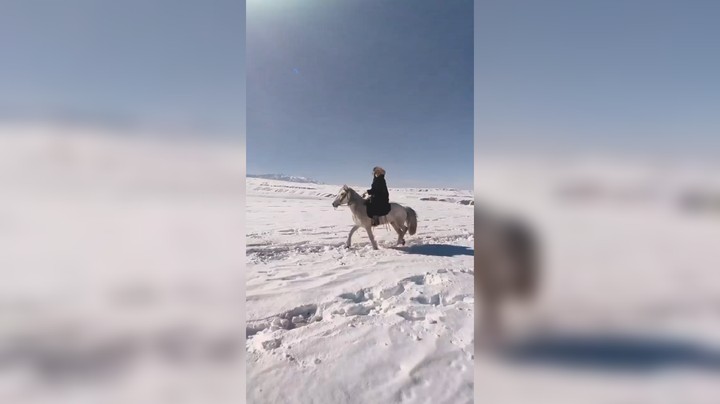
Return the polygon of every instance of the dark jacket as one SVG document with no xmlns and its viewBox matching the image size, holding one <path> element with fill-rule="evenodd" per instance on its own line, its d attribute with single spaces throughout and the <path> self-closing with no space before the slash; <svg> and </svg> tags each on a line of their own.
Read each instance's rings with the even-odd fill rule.
<svg viewBox="0 0 720 404">
<path fill-rule="evenodd" d="M 391 208 L 389 201 L 389 193 L 383 174 L 374 178 L 371 188 L 366 192 L 371 196 L 367 207 L 368 215 L 371 216 L 382 216 L 386 215 L 390 212 Z"/>
</svg>

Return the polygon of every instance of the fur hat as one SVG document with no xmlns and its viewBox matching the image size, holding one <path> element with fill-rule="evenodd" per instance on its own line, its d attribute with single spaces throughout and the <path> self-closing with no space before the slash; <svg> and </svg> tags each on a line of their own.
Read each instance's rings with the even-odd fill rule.
<svg viewBox="0 0 720 404">
<path fill-rule="evenodd" d="M 378 166 L 377 166 L 373 168 L 373 173 L 375 176 L 382 175 L 384 176 L 385 174 L 385 170 L 382 168 Z"/>
</svg>

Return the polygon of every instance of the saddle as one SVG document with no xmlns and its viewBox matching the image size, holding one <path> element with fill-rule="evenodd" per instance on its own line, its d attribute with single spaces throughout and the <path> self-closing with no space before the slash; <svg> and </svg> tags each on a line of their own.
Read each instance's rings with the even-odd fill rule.
<svg viewBox="0 0 720 404">
<path fill-rule="evenodd" d="M 384 213 L 385 214 L 375 215 L 369 215 L 372 220 L 371 224 L 373 228 L 380 225 L 380 219 L 385 216 L 389 213 L 390 209 L 383 209 L 388 211 L 382 213 Z M 372 196 L 369 196 L 369 197 L 365 199 L 365 205 L 368 206 L 372 204 L 373 203 Z M 374 209 L 377 210 L 377 208 Z"/>
</svg>

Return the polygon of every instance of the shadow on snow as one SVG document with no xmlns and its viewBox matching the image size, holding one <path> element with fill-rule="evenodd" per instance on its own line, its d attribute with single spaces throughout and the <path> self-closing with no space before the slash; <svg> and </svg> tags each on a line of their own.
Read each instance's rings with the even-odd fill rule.
<svg viewBox="0 0 720 404">
<path fill-rule="evenodd" d="M 463 246 L 440 244 L 420 244 L 406 247 L 392 247 L 395 249 L 410 254 L 444 257 L 463 256 L 474 256 L 474 250 L 469 247 Z"/>
<path fill-rule="evenodd" d="M 602 334 L 585 336 L 567 334 L 563 335 L 549 335 L 536 337 L 508 349 L 505 353 L 505 358 L 517 363 L 526 364 L 561 366 L 592 370 L 627 371 L 651 371 L 671 367 L 682 367 L 720 372 L 720 351 L 682 340 L 649 336 L 634 336 L 618 334 Z"/>
</svg>

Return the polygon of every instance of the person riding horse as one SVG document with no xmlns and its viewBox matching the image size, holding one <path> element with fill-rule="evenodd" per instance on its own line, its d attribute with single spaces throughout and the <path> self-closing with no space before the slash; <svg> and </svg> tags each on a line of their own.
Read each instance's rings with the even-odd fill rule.
<svg viewBox="0 0 720 404">
<path fill-rule="evenodd" d="M 386 215 L 390 212 L 391 208 L 389 201 L 389 193 L 385 179 L 385 170 L 380 167 L 373 167 L 373 181 L 370 189 L 366 192 L 369 196 L 365 203 L 367 207 L 367 215 L 372 218 L 372 225 L 375 226 L 379 225 L 379 218 Z"/>
</svg>

